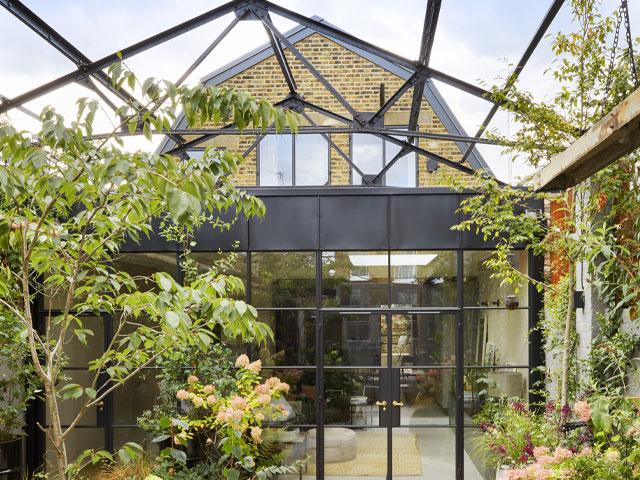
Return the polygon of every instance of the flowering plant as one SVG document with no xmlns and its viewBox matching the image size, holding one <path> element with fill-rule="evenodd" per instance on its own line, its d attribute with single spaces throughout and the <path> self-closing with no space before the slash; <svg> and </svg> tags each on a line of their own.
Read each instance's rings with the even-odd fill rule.
<svg viewBox="0 0 640 480">
<path fill-rule="evenodd" d="M 294 473 L 299 466 L 299 462 L 290 466 L 280 465 L 285 458 L 272 446 L 273 436 L 267 438 L 270 430 L 263 427 L 263 422 L 276 420 L 280 417 L 288 415 L 287 409 L 284 405 L 271 403 L 289 391 L 290 386 L 276 377 L 271 377 L 263 381 L 259 375 L 262 367 L 260 359 L 253 362 L 245 355 L 240 355 L 235 362 L 236 372 L 234 385 L 225 391 L 218 391 L 213 384 L 202 384 L 196 375 L 189 376 L 186 386 L 176 393 L 177 399 L 189 403 L 189 414 L 184 416 L 183 421 L 190 428 L 182 428 L 172 439 L 175 444 L 182 445 L 195 434 L 203 434 L 207 436 L 206 444 L 212 447 L 215 452 L 215 459 L 225 476 L 232 480 L 243 478 L 266 478 L 274 474 Z"/>
<path fill-rule="evenodd" d="M 422 400 L 432 398 L 439 392 L 442 383 L 443 369 L 434 369 L 432 368 L 423 373 L 416 374 L 416 379 L 418 391 L 418 399 Z"/>
</svg>

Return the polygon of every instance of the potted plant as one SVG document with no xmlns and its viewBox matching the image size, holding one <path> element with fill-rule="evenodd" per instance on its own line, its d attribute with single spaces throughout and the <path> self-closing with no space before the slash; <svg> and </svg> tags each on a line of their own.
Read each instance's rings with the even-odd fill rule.
<svg viewBox="0 0 640 480">
<path fill-rule="evenodd" d="M 29 401 L 34 398 L 35 386 L 33 373 L 25 359 L 27 358 L 24 342 L 20 337 L 21 329 L 19 324 L 13 315 L 5 311 L 0 310 L 0 477 L 7 480 L 22 479 L 24 468 L 22 453 L 22 445 L 23 431 L 25 424 L 25 414 Z"/>
</svg>

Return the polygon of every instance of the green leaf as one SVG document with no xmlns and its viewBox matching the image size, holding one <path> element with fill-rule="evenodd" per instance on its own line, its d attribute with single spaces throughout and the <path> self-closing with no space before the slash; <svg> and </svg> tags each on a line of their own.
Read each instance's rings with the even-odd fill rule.
<svg viewBox="0 0 640 480">
<path fill-rule="evenodd" d="M 174 329 L 178 327 L 180 323 L 180 319 L 179 315 L 175 312 L 171 311 L 167 311 L 165 314 L 165 321 L 168 327 L 172 329 Z"/>
<path fill-rule="evenodd" d="M 225 476 L 230 480 L 238 480 L 240 475 L 240 472 L 236 470 L 230 469 L 225 469 L 224 472 Z"/>
<path fill-rule="evenodd" d="M 171 457 L 175 459 L 176 461 L 184 464 L 187 460 L 187 456 L 185 452 L 184 451 L 173 448 L 170 453 Z"/>
<path fill-rule="evenodd" d="M 88 387 L 84 390 L 88 397 L 92 399 L 95 399 L 97 394 L 96 390 Z"/>
<path fill-rule="evenodd" d="M 174 426 L 178 426 L 184 429 L 185 430 L 189 430 L 189 425 L 185 422 L 179 419 L 172 418 L 171 420 Z"/>
</svg>

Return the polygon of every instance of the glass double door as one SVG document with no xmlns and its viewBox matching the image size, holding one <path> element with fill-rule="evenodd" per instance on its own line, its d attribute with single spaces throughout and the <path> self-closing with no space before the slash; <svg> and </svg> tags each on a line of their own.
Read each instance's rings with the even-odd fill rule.
<svg viewBox="0 0 640 480">
<path fill-rule="evenodd" d="M 320 319 L 321 368 L 319 376 L 323 427 L 316 446 L 318 471 L 324 477 L 344 477 L 428 479 L 456 479 L 456 473 L 456 312 L 324 312 Z"/>
</svg>

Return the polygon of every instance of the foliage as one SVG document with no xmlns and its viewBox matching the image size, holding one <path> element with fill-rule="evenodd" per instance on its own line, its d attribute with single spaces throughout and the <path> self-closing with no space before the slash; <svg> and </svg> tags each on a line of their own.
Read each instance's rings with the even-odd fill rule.
<svg viewBox="0 0 640 480">
<path fill-rule="evenodd" d="M 56 453 L 59 477 L 63 479 L 68 462 L 64 442 L 86 412 L 102 402 L 106 396 L 160 357 L 185 344 L 209 351 L 217 330 L 227 335 L 263 340 L 271 333 L 266 325 L 256 322 L 257 311 L 242 301 L 228 299 L 228 282 L 211 271 L 197 276 L 187 285 L 181 285 L 168 275 L 161 272 L 146 280 L 152 289 L 142 290 L 140 280 L 108 266 L 126 238 L 135 241 L 152 232 L 151 220 L 165 218 L 190 232 L 202 224 L 203 215 L 214 220 L 225 209 L 250 216 L 264 213 L 264 205 L 257 199 L 235 188 L 230 178 L 243 158 L 239 155 L 207 148 L 202 158 L 177 159 L 167 155 L 123 151 L 118 133 L 122 125 L 147 137 L 171 125 L 180 106 L 191 128 L 198 122 L 232 122 L 241 129 L 250 124 L 264 129 L 274 120 L 279 129 L 289 122 L 295 131 L 296 117 L 232 89 L 198 85 L 192 88 L 148 79 L 139 86 L 144 104 L 131 103 L 116 111 L 117 127 L 108 135 L 93 137 L 93 123 L 99 104 L 79 98 L 77 118 L 69 125 L 50 107 L 41 113 L 42 129 L 33 135 L 17 131 L 10 126 L 0 127 L 0 195 L 13 201 L 2 204 L 0 215 L 0 254 L 18 254 L 18 267 L 0 269 L 0 302 L 3 315 L 11 315 L 21 323 L 35 371 L 42 382 L 49 413 L 47 434 Z M 58 382 L 66 359 L 65 347 L 72 338 L 83 344 L 95 333 L 83 321 L 83 314 L 113 315 L 114 336 L 107 350 L 89 363 L 91 379 L 85 384 Z M 60 310 L 49 309 L 44 329 L 36 330 L 30 306 L 36 295 L 61 299 Z M 125 82 L 133 89 L 137 82 L 134 74 L 118 63 L 109 68 L 113 83 L 119 87 Z M 68 428 L 61 427 L 59 402 L 74 399 L 77 410 Z"/>
<path fill-rule="evenodd" d="M 285 457 L 273 446 L 273 436 L 270 441 L 264 441 L 273 433 L 263 429 L 263 422 L 274 422 L 281 416 L 288 413 L 284 405 L 275 403 L 283 394 L 289 391 L 289 385 L 280 381 L 278 377 L 272 377 L 260 383 L 261 360 L 250 362 L 246 355 L 240 355 L 236 361 L 235 381 L 230 388 L 220 391 L 212 384 L 204 384 L 194 375 L 190 376 L 185 387 L 176 393 L 176 398 L 189 404 L 187 415 L 182 415 L 177 434 L 175 429 L 172 444 L 185 445 L 188 439 L 200 434 L 207 438 L 205 443 L 210 446 L 210 450 L 206 452 L 209 462 L 217 464 L 224 477 L 233 480 L 241 478 L 267 478 L 275 474 L 273 469 L 286 468 L 281 473 L 293 473 L 299 465 L 281 466 Z"/>
<path fill-rule="evenodd" d="M 640 418 L 638 410 L 630 401 L 623 397 L 608 398 L 595 393 L 589 399 L 575 402 L 572 409 L 567 406 L 559 409 L 552 404 L 546 405 L 543 414 L 533 411 L 517 401 L 502 399 L 497 402 L 488 402 L 481 413 L 473 419 L 483 426 L 485 433 L 478 441 L 478 448 L 487 453 L 489 464 L 494 466 L 506 464 L 512 466 L 504 478 L 515 479 L 589 479 L 640 478 L 637 459 L 640 455 Z M 560 435 L 561 431 L 570 426 L 574 428 L 568 435 Z"/>
</svg>

